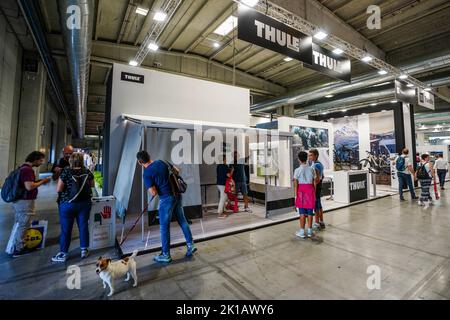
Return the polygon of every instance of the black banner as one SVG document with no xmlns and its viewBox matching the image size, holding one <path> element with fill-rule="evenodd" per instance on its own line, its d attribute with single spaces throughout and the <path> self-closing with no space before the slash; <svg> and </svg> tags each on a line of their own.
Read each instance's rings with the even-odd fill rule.
<svg viewBox="0 0 450 320">
<path fill-rule="evenodd" d="M 312 38 L 288 26 L 254 10 L 247 9 L 240 9 L 238 13 L 238 39 L 242 40 L 279 53 L 308 64 L 312 64 Z"/>
<path fill-rule="evenodd" d="M 143 84 L 145 79 L 144 75 L 134 74 L 125 72 L 121 72 L 121 80 L 123 81 L 127 81 L 132 82 L 139 83 Z"/>
<path fill-rule="evenodd" d="M 395 82 L 395 96 L 398 101 L 401 101 L 407 103 L 413 104 L 417 104 L 417 99 L 416 90 L 417 89 L 408 87 L 407 85 L 397 80 Z"/>
<path fill-rule="evenodd" d="M 347 58 L 334 53 L 314 43 L 313 42 L 312 49 L 312 65 L 304 65 L 307 67 L 325 74 L 331 77 L 346 81 L 351 83 L 351 61 Z"/>
<path fill-rule="evenodd" d="M 349 177 L 349 185 L 350 199 L 350 203 L 354 202 L 368 199 L 368 175 L 365 173 L 361 174 L 350 174 Z"/>
</svg>

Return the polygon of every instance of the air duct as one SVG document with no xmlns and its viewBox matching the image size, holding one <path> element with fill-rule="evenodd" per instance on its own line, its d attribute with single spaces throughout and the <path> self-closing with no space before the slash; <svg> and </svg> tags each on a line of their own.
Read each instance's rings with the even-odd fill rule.
<svg viewBox="0 0 450 320">
<path fill-rule="evenodd" d="M 60 23 L 66 49 L 68 60 L 73 98 L 73 103 L 76 113 L 76 120 L 78 136 L 80 139 L 84 139 L 87 109 L 87 103 L 89 76 L 89 69 L 92 37 L 94 10 L 94 0 L 57 0 L 60 19 Z"/>
<path fill-rule="evenodd" d="M 385 82 L 394 80 L 394 77 L 389 75 L 381 76 L 377 73 L 354 78 L 351 84 L 347 84 L 340 82 L 335 82 L 331 84 L 326 84 L 310 88 L 304 89 L 300 92 L 268 101 L 253 105 L 250 111 L 267 111 L 272 110 L 280 106 L 288 104 L 298 104 L 322 98 L 327 95 L 335 95 L 364 88 Z M 402 67 L 402 70 L 407 74 L 412 75 L 445 67 L 450 65 L 450 55 L 440 57 L 431 59 Z"/>
</svg>

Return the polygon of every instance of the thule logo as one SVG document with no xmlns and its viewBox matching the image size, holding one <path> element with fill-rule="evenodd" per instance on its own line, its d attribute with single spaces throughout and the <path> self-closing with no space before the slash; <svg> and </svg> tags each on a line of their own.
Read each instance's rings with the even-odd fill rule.
<svg viewBox="0 0 450 320">
<path fill-rule="evenodd" d="M 255 20 L 255 25 L 257 28 L 257 36 L 273 43 L 281 46 L 286 47 L 296 52 L 300 52 L 300 39 L 285 32 L 257 20 Z"/>
<path fill-rule="evenodd" d="M 139 83 L 143 84 L 144 82 L 144 76 L 142 75 L 134 74 L 123 72 L 121 74 L 121 80 L 123 81 L 127 81 L 132 82 Z"/>
<path fill-rule="evenodd" d="M 351 191 L 362 190 L 366 189 L 366 181 L 358 181 L 356 182 L 350 182 L 350 189 Z"/>
<path fill-rule="evenodd" d="M 341 73 L 342 71 L 341 63 L 337 60 L 322 53 L 318 52 L 314 50 L 313 52 L 314 64 L 315 64 L 333 71 Z"/>
</svg>

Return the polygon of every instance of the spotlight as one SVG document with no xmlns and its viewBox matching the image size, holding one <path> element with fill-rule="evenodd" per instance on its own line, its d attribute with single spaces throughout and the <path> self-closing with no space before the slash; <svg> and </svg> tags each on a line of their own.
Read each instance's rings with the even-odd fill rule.
<svg viewBox="0 0 450 320">
<path fill-rule="evenodd" d="M 148 48 L 152 51 L 156 51 L 160 48 L 159 47 L 158 45 L 154 43 L 150 43 L 148 46 Z"/>
<path fill-rule="evenodd" d="M 370 56 L 366 56 L 361 59 L 362 61 L 367 63 L 373 60 L 374 59 Z"/>
<path fill-rule="evenodd" d="M 287 57 L 283 60 L 286 62 L 289 62 L 293 60 L 293 58 Z"/>
<path fill-rule="evenodd" d="M 131 60 L 129 63 L 129 65 L 134 67 L 138 65 L 138 62 L 134 60 Z"/>
<path fill-rule="evenodd" d="M 322 31 L 317 32 L 314 36 L 314 38 L 319 39 L 317 40 L 322 40 L 326 38 L 328 35 L 328 34 Z"/>
<path fill-rule="evenodd" d="M 157 21 L 162 22 L 166 20 L 167 16 L 167 14 L 163 12 L 156 12 L 154 16 L 154 20 Z"/>
<path fill-rule="evenodd" d="M 343 53 L 344 51 L 338 48 L 334 49 L 332 52 L 335 54 L 339 55 Z"/>
<path fill-rule="evenodd" d="M 406 80 L 408 77 L 408 75 L 403 74 L 398 77 L 398 78 L 402 80 Z"/>
<path fill-rule="evenodd" d="M 380 70 L 379 72 L 378 70 L 378 74 L 382 75 L 386 75 L 388 72 L 384 70 Z"/>
</svg>

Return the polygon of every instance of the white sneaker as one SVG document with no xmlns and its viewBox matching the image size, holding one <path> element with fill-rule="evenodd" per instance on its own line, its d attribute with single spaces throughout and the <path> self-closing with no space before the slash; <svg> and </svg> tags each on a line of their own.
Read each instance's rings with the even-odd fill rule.
<svg viewBox="0 0 450 320">
<path fill-rule="evenodd" d="M 313 226 L 313 230 L 316 231 L 320 231 L 321 229 L 321 225 L 317 223 L 314 223 Z"/>
<path fill-rule="evenodd" d="M 419 207 L 420 206 L 425 206 L 424 201 L 423 203 L 420 199 L 418 202 Z"/>
<path fill-rule="evenodd" d="M 307 237 L 305 235 L 305 230 L 303 229 L 301 229 L 299 230 L 294 234 L 298 237 L 301 238 L 305 239 L 303 238 Z"/>
</svg>

